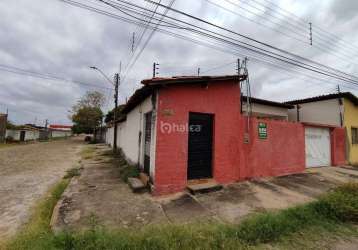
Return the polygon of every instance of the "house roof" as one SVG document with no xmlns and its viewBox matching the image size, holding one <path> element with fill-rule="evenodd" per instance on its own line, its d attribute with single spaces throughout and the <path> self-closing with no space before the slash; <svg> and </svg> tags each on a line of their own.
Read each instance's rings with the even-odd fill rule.
<svg viewBox="0 0 358 250">
<path fill-rule="evenodd" d="M 340 93 L 330 94 L 313 97 L 302 99 L 295 100 L 286 102 L 285 103 L 294 105 L 296 104 L 300 104 L 314 102 L 328 100 L 340 98 L 345 98 L 351 101 L 353 104 L 358 105 L 358 98 L 350 92 L 342 92 Z"/>
<path fill-rule="evenodd" d="M 218 81 L 233 80 L 242 81 L 246 79 L 248 75 L 225 75 L 223 76 L 181 76 L 167 77 L 165 78 L 159 77 L 148 79 L 142 80 L 141 84 L 148 85 L 162 85 L 171 84 L 186 83 L 190 84 L 197 83 L 207 83 L 211 81 Z"/>
<path fill-rule="evenodd" d="M 294 107 L 293 105 L 285 103 L 278 102 L 262 99 L 251 97 L 250 100 L 253 103 L 255 103 L 270 106 L 284 108 L 289 109 L 293 109 Z M 243 101 L 246 102 L 246 96 L 243 96 Z"/>
<path fill-rule="evenodd" d="M 58 129 L 70 129 L 73 127 L 70 125 L 65 125 L 53 124 L 48 126 L 51 128 Z"/>
<path fill-rule="evenodd" d="M 128 101 L 124 107 L 121 113 L 123 114 L 127 114 L 133 109 L 140 103 L 144 100 L 151 95 L 156 87 L 146 85 L 136 90 L 134 94 L 130 97 Z"/>
<path fill-rule="evenodd" d="M 174 84 L 202 84 L 208 83 L 211 81 L 218 81 L 233 80 L 242 81 L 246 79 L 247 75 L 227 75 L 225 76 L 179 76 L 163 78 L 164 77 L 159 77 L 148 79 L 146 79 L 141 82 L 144 86 L 137 90 L 135 92 L 130 98 L 125 106 L 122 111 L 123 114 L 127 114 L 145 99 L 153 93 L 153 91 L 163 85 Z"/>
</svg>

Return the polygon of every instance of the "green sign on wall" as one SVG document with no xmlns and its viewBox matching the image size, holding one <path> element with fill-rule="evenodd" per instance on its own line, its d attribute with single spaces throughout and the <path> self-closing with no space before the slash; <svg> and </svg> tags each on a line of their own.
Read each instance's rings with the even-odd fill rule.
<svg viewBox="0 0 358 250">
<path fill-rule="evenodd" d="M 258 124 L 258 134 L 260 139 L 267 139 L 267 124 L 262 122 L 261 122 L 259 123 Z"/>
</svg>

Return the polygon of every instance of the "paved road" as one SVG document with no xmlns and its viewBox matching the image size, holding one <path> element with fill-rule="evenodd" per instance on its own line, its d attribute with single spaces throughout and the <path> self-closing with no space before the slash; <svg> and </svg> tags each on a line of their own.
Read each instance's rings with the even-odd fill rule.
<svg viewBox="0 0 358 250">
<path fill-rule="evenodd" d="M 66 170 L 76 165 L 79 159 L 79 151 L 83 144 L 81 138 L 72 138 L 72 139 L 16 146 L 0 149 L 0 239 L 4 237 L 11 236 L 28 219 L 31 207 L 35 205 L 36 201 L 46 193 L 48 189 L 64 175 Z"/>
</svg>

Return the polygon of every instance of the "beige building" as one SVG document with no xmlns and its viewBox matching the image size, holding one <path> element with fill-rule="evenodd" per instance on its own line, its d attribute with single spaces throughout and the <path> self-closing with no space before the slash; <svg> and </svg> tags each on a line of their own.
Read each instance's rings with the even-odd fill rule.
<svg viewBox="0 0 358 250">
<path fill-rule="evenodd" d="M 343 105 L 340 104 L 340 98 L 326 99 L 315 99 L 312 98 L 308 99 L 300 100 L 289 102 L 290 104 L 295 105 L 293 109 L 289 110 L 289 121 L 303 122 L 336 126 L 342 126 L 341 117 L 344 111 L 343 109 Z"/>
<path fill-rule="evenodd" d="M 289 104 L 294 105 L 294 109 L 289 110 L 289 120 L 318 125 L 327 125 L 337 127 L 344 127 L 346 131 L 346 157 L 350 164 L 358 165 L 358 98 L 350 92 L 344 92 L 333 94 L 325 95 L 309 98 L 287 102 Z M 328 129 L 325 129 L 326 137 L 328 137 L 329 133 Z M 321 146 L 314 150 L 318 152 Z"/>
<path fill-rule="evenodd" d="M 278 120 L 289 120 L 289 110 L 293 109 L 294 107 L 293 105 L 277 102 L 251 97 L 249 102 L 251 103 L 251 115 L 258 118 L 268 118 Z M 247 110 L 247 97 L 243 95 L 242 102 L 242 111 L 244 114 Z"/>
</svg>

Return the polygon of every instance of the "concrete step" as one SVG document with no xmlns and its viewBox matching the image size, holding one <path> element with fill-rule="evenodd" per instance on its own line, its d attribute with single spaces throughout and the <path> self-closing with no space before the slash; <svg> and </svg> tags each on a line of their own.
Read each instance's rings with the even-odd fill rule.
<svg viewBox="0 0 358 250">
<path fill-rule="evenodd" d="M 147 191 L 147 186 L 143 184 L 144 183 L 140 180 L 142 179 L 136 178 L 128 178 L 128 184 L 130 188 L 131 188 L 134 193 L 139 193 Z"/>
<path fill-rule="evenodd" d="M 194 194 L 202 193 L 206 193 L 218 191 L 222 189 L 223 187 L 223 186 L 219 184 L 214 180 L 209 179 L 204 181 L 200 180 L 194 181 L 190 181 L 187 186 L 187 188 L 191 194 L 196 195 Z"/>
</svg>

